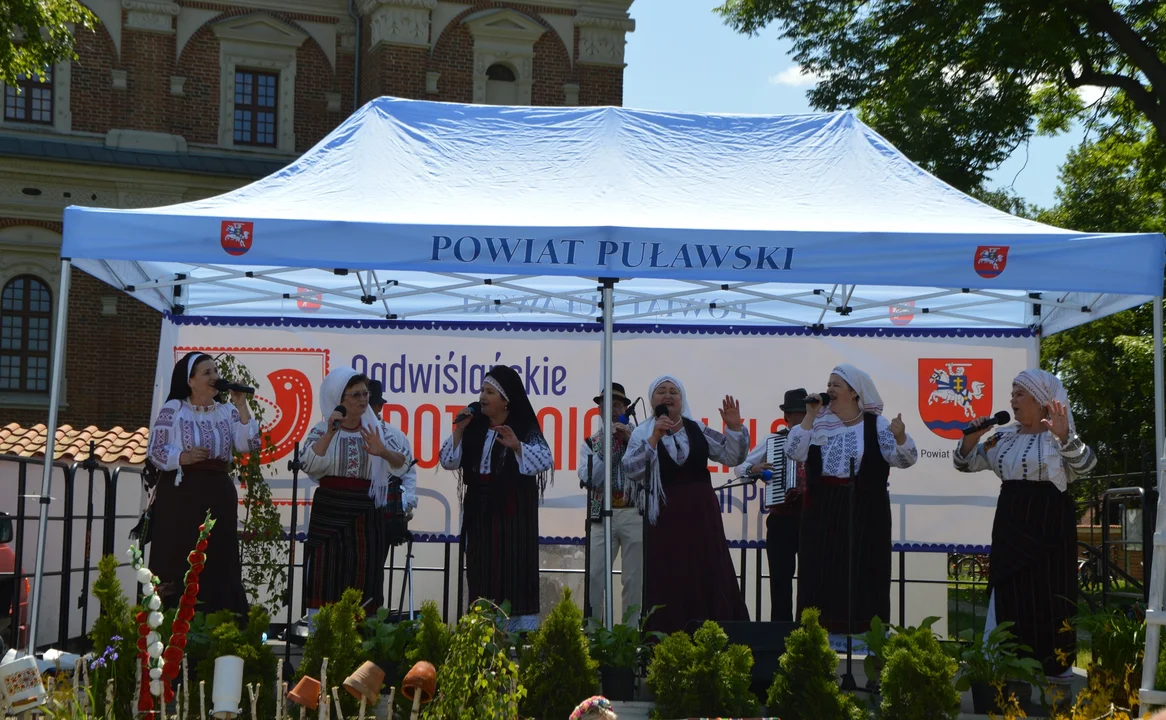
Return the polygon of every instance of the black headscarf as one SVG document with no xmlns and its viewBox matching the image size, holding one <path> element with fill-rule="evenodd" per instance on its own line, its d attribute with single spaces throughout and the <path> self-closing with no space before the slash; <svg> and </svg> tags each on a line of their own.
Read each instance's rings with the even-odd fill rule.
<svg viewBox="0 0 1166 720">
<path fill-rule="evenodd" d="M 187 399 L 192 395 L 188 380 L 192 377 L 195 366 L 204 358 L 214 360 L 211 356 L 199 351 L 194 351 L 187 354 L 180 359 L 173 369 L 169 394 L 166 401 Z"/>
<path fill-rule="evenodd" d="M 546 445 L 546 441 L 541 431 L 536 413 L 529 400 L 520 375 L 509 366 L 496 365 L 485 375 L 497 381 L 504 390 L 508 405 L 508 414 L 504 424 L 512 429 L 520 442 L 528 444 L 539 443 Z M 480 467 L 481 457 L 486 435 L 491 426 L 491 421 L 480 411 L 473 418 L 463 434 L 461 467 L 476 470 Z M 553 467 L 536 477 L 541 497 L 548 483 L 553 481 Z M 461 476 L 459 472 L 459 495 L 462 489 Z"/>
</svg>

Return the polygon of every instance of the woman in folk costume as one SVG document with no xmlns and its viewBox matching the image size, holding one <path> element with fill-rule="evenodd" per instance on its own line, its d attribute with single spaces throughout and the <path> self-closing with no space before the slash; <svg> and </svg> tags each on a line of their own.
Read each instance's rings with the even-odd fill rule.
<svg viewBox="0 0 1166 720">
<path fill-rule="evenodd" d="M 216 402 L 218 371 L 212 356 L 192 351 L 179 360 L 173 371 L 168 399 L 160 409 L 150 434 L 149 461 L 161 470 L 151 511 L 152 539 L 150 567 L 160 580 L 162 598 L 168 607 L 176 605 L 182 592 L 184 576 L 189 566 L 188 555 L 195 547 L 201 525 L 208 511 L 217 523 L 205 549 L 206 560 L 198 591 L 199 610 L 207 613 L 226 609 L 245 616 L 249 609 L 243 583 L 238 538 L 238 492 L 228 471 L 235 452 L 254 452 L 260 449 L 259 425 L 251 416 L 244 393 L 232 391 L 230 405 Z"/>
<path fill-rule="evenodd" d="M 835 366 L 827 384 L 828 405 L 824 409 L 820 395 L 807 396 L 807 414 L 800 425 L 790 429 L 786 448 L 790 458 L 806 464 L 807 489 L 800 524 L 798 570 L 798 617 L 809 606 L 821 610 L 821 624 L 832 634 L 848 633 L 848 552 L 853 538 L 854 633 L 866 632 L 874 616 L 886 621 L 890 616 L 891 550 L 892 525 L 888 486 L 890 467 L 909 468 L 919 457 L 914 441 L 907 434 L 900 415 L 889 421 L 883 416 L 883 402 L 870 376 L 852 365 Z M 855 465 L 853 526 L 849 514 L 849 479 L 852 459 Z"/>
<path fill-rule="evenodd" d="M 499 605 L 510 602 L 511 630 L 531 630 L 537 628 L 539 609 L 539 570 L 538 507 L 548 482 L 553 482 L 553 458 L 519 375 L 510 366 L 496 365 L 485 375 L 480 394 L 480 410 L 455 423 L 452 434 L 444 441 L 439 454 L 442 467 L 457 471 L 463 512 L 462 536 L 470 601 L 485 598 Z"/>
<path fill-rule="evenodd" d="M 667 412 L 639 425 L 632 434 L 622 461 L 624 481 L 632 484 L 642 508 L 646 505 L 649 523 L 644 532 L 646 608 L 663 606 L 649 618 L 648 629 L 669 633 L 684 629 L 691 621 L 748 621 L 748 612 L 739 587 L 729 551 L 720 510 L 708 468 L 710 459 L 731 466 L 744 462 L 749 449 L 749 433 L 741 422 L 739 402 L 726 395 L 720 411 L 726 430 L 722 435 L 693 418 L 682 383 L 674 376 L 664 375 L 651 382 L 648 395 L 653 409 L 663 405 Z"/>
<path fill-rule="evenodd" d="M 1092 469 L 1097 461 L 1091 449 L 1077 436 L 1066 390 L 1057 377 L 1043 370 L 1025 370 L 1013 382 L 1011 404 L 1016 423 L 997 431 L 984 442 L 978 440 L 993 429 L 989 417 L 976 420 L 982 427 L 962 439 L 952 459 L 957 470 L 965 472 L 992 470 L 1003 480 L 993 523 L 989 578 L 990 601 L 985 633 L 1004 620 L 1015 623 L 1011 630 L 1032 651 L 1032 656 L 1042 663 L 1050 681 L 1071 679 L 1071 663 L 1075 648 L 1075 634 L 1059 632 L 1065 620 L 1073 615 L 1077 591 L 1075 565 L 1077 559 L 1075 506 L 1067 485 Z"/>
<path fill-rule="evenodd" d="M 358 588 L 373 609 L 383 606 L 384 564 L 390 547 L 404 540 L 406 514 L 416 507 L 416 477 L 408 441 L 402 432 L 381 421 L 369 406 L 369 379 L 350 368 L 341 368 L 329 373 L 321 385 L 321 407 L 325 416 L 306 436 L 302 461 L 304 471 L 320 484 L 313 496 L 305 549 L 304 605 L 310 615 L 324 604 L 337 602 L 346 588 Z"/>
</svg>

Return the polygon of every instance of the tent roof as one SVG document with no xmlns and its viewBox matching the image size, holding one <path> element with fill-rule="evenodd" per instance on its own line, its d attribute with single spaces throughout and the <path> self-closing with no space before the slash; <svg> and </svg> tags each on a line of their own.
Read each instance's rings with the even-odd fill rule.
<svg viewBox="0 0 1166 720">
<path fill-rule="evenodd" d="M 1002 213 L 951 188 L 923 171 L 850 113 L 779 116 L 680 114 L 612 108 L 544 108 L 459 105 L 383 97 L 367 104 L 298 160 L 266 178 L 215 198 L 159 208 L 126 210 L 67 208 L 62 256 L 157 307 L 204 315 L 298 316 L 304 309 L 334 318 L 408 317 L 468 319 L 467 313 L 492 311 L 511 320 L 594 317 L 595 277 L 618 278 L 616 321 L 725 322 L 720 313 L 686 314 L 716 304 L 741 309 L 739 321 L 799 325 L 891 325 L 892 308 L 912 300 L 921 326 L 1031 326 L 1036 306 L 1046 333 L 1141 303 L 1161 293 L 1166 241 L 1160 234 L 1094 234 L 1062 230 Z"/>
</svg>

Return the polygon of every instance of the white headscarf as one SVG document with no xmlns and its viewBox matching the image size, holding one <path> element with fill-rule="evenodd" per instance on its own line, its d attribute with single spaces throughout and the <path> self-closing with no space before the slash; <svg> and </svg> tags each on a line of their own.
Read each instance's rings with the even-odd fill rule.
<svg viewBox="0 0 1166 720">
<path fill-rule="evenodd" d="M 840 377 L 858 394 L 858 404 L 860 413 L 871 413 L 881 415 L 884 408 L 883 402 L 870 376 L 865 372 L 852 365 L 843 364 L 834 367 L 831 373 Z M 811 443 L 822 445 L 825 440 L 846 430 L 846 424 L 835 414 L 832 406 L 828 406 L 814 419 Z"/>
<path fill-rule="evenodd" d="M 1038 369 L 1024 370 L 1014 379 L 1013 383 L 1022 387 L 1043 407 L 1052 402 L 1060 402 L 1066 409 L 1070 434 L 1075 433 L 1075 426 L 1067 392 L 1062 383 L 1054 374 Z"/>
<path fill-rule="evenodd" d="M 343 367 L 330 372 L 321 385 L 321 411 L 325 422 L 337 406 L 342 404 L 345 387 L 350 379 L 358 373 L 351 368 Z M 387 495 L 390 473 L 389 463 L 383 458 L 370 455 L 371 482 L 369 494 L 378 508 L 387 505 Z M 389 448 L 389 440 L 386 435 L 383 424 L 371 407 L 367 406 L 361 418 L 361 425 L 365 428 L 377 431 L 380 435 L 382 442 Z"/>
<path fill-rule="evenodd" d="M 648 517 L 650 522 L 654 524 L 657 520 L 660 507 L 665 503 L 665 497 L 661 482 L 658 463 L 651 463 L 650 477 L 646 478 L 646 483 L 650 488 L 650 493 L 648 505 Z M 697 419 L 693 416 L 683 384 L 673 375 L 662 375 L 651 382 L 647 396 L 650 402 L 656 389 L 664 382 L 672 382 L 680 392 L 682 401 L 681 410 L 681 417 L 700 423 Z M 634 429 L 629 440 L 629 447 L 639 441 L 646 442 L 654 431 L 655 421 L 645 420 Z M 642 492 L 637 502 L 643 506 Z"/>
</svg>

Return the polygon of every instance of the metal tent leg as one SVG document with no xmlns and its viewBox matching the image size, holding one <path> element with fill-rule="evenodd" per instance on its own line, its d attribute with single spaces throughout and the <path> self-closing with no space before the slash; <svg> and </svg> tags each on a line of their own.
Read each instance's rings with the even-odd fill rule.
<svg viewBox="0 0 1166 720">
<path fill-rule="evenodd" d="M 613 430 L 611 421 L 613 397 L 612 393 L 613 371 L 613 279 L 602 279 L 603 354 L 602 365 L 603 393 L 602 427 L 604 432 L 610 434 Z M 612 483 L 613 477 L 612 452 L 604 452 L 604 493 L 602 514 L 605 552 L 603 558 L 605 573 L 605 626 L 609 631 L 614 627 L 614 606 L 612 580 L 613 569 L 612 554 Z"/>
<path fill-rule="evenodd" d="M 45 549 L 55 446 L 55 436 L 58 426 L 58 409 L 61 393 L 62 375 L 71 265 L 70 259 L 62 258 L 50 381 L 49 415 L 46 424 L 46 437 L 41 490 L 38 498 L 39 512 L 33 589 L 31 600 L 28 639 L 28 653 L 33 655 L 36 645 L 41 597 L 44 593 L 43 582 Z"/>
<path fill-rule="evenodd" d="M 1153 301 L 1154 379 L 1155 419 L 1156 486 L 1158 491 L 1156 524 L 1153 541 L 1149 595 L 1147 610 L 1146 644 L 1141 685 L 1139 694 L 1142 707 L 1157 705 L 1166 705 L 1166 691 L 1155 690 L 1154 686 L 1157 673 L 1162 626 L 1166 623 L 1166 615 L 1163 611 L 1163 587 L 1166 574 L 1166 498 L 1162 497 L 1163 476 L 1166 471 L 1166 460 L 1163 456 L 1164 434 L 1166 427 L 1166 388 L 1163 383 L 1163 301 L 1160 296 Z"/>
</svg>

